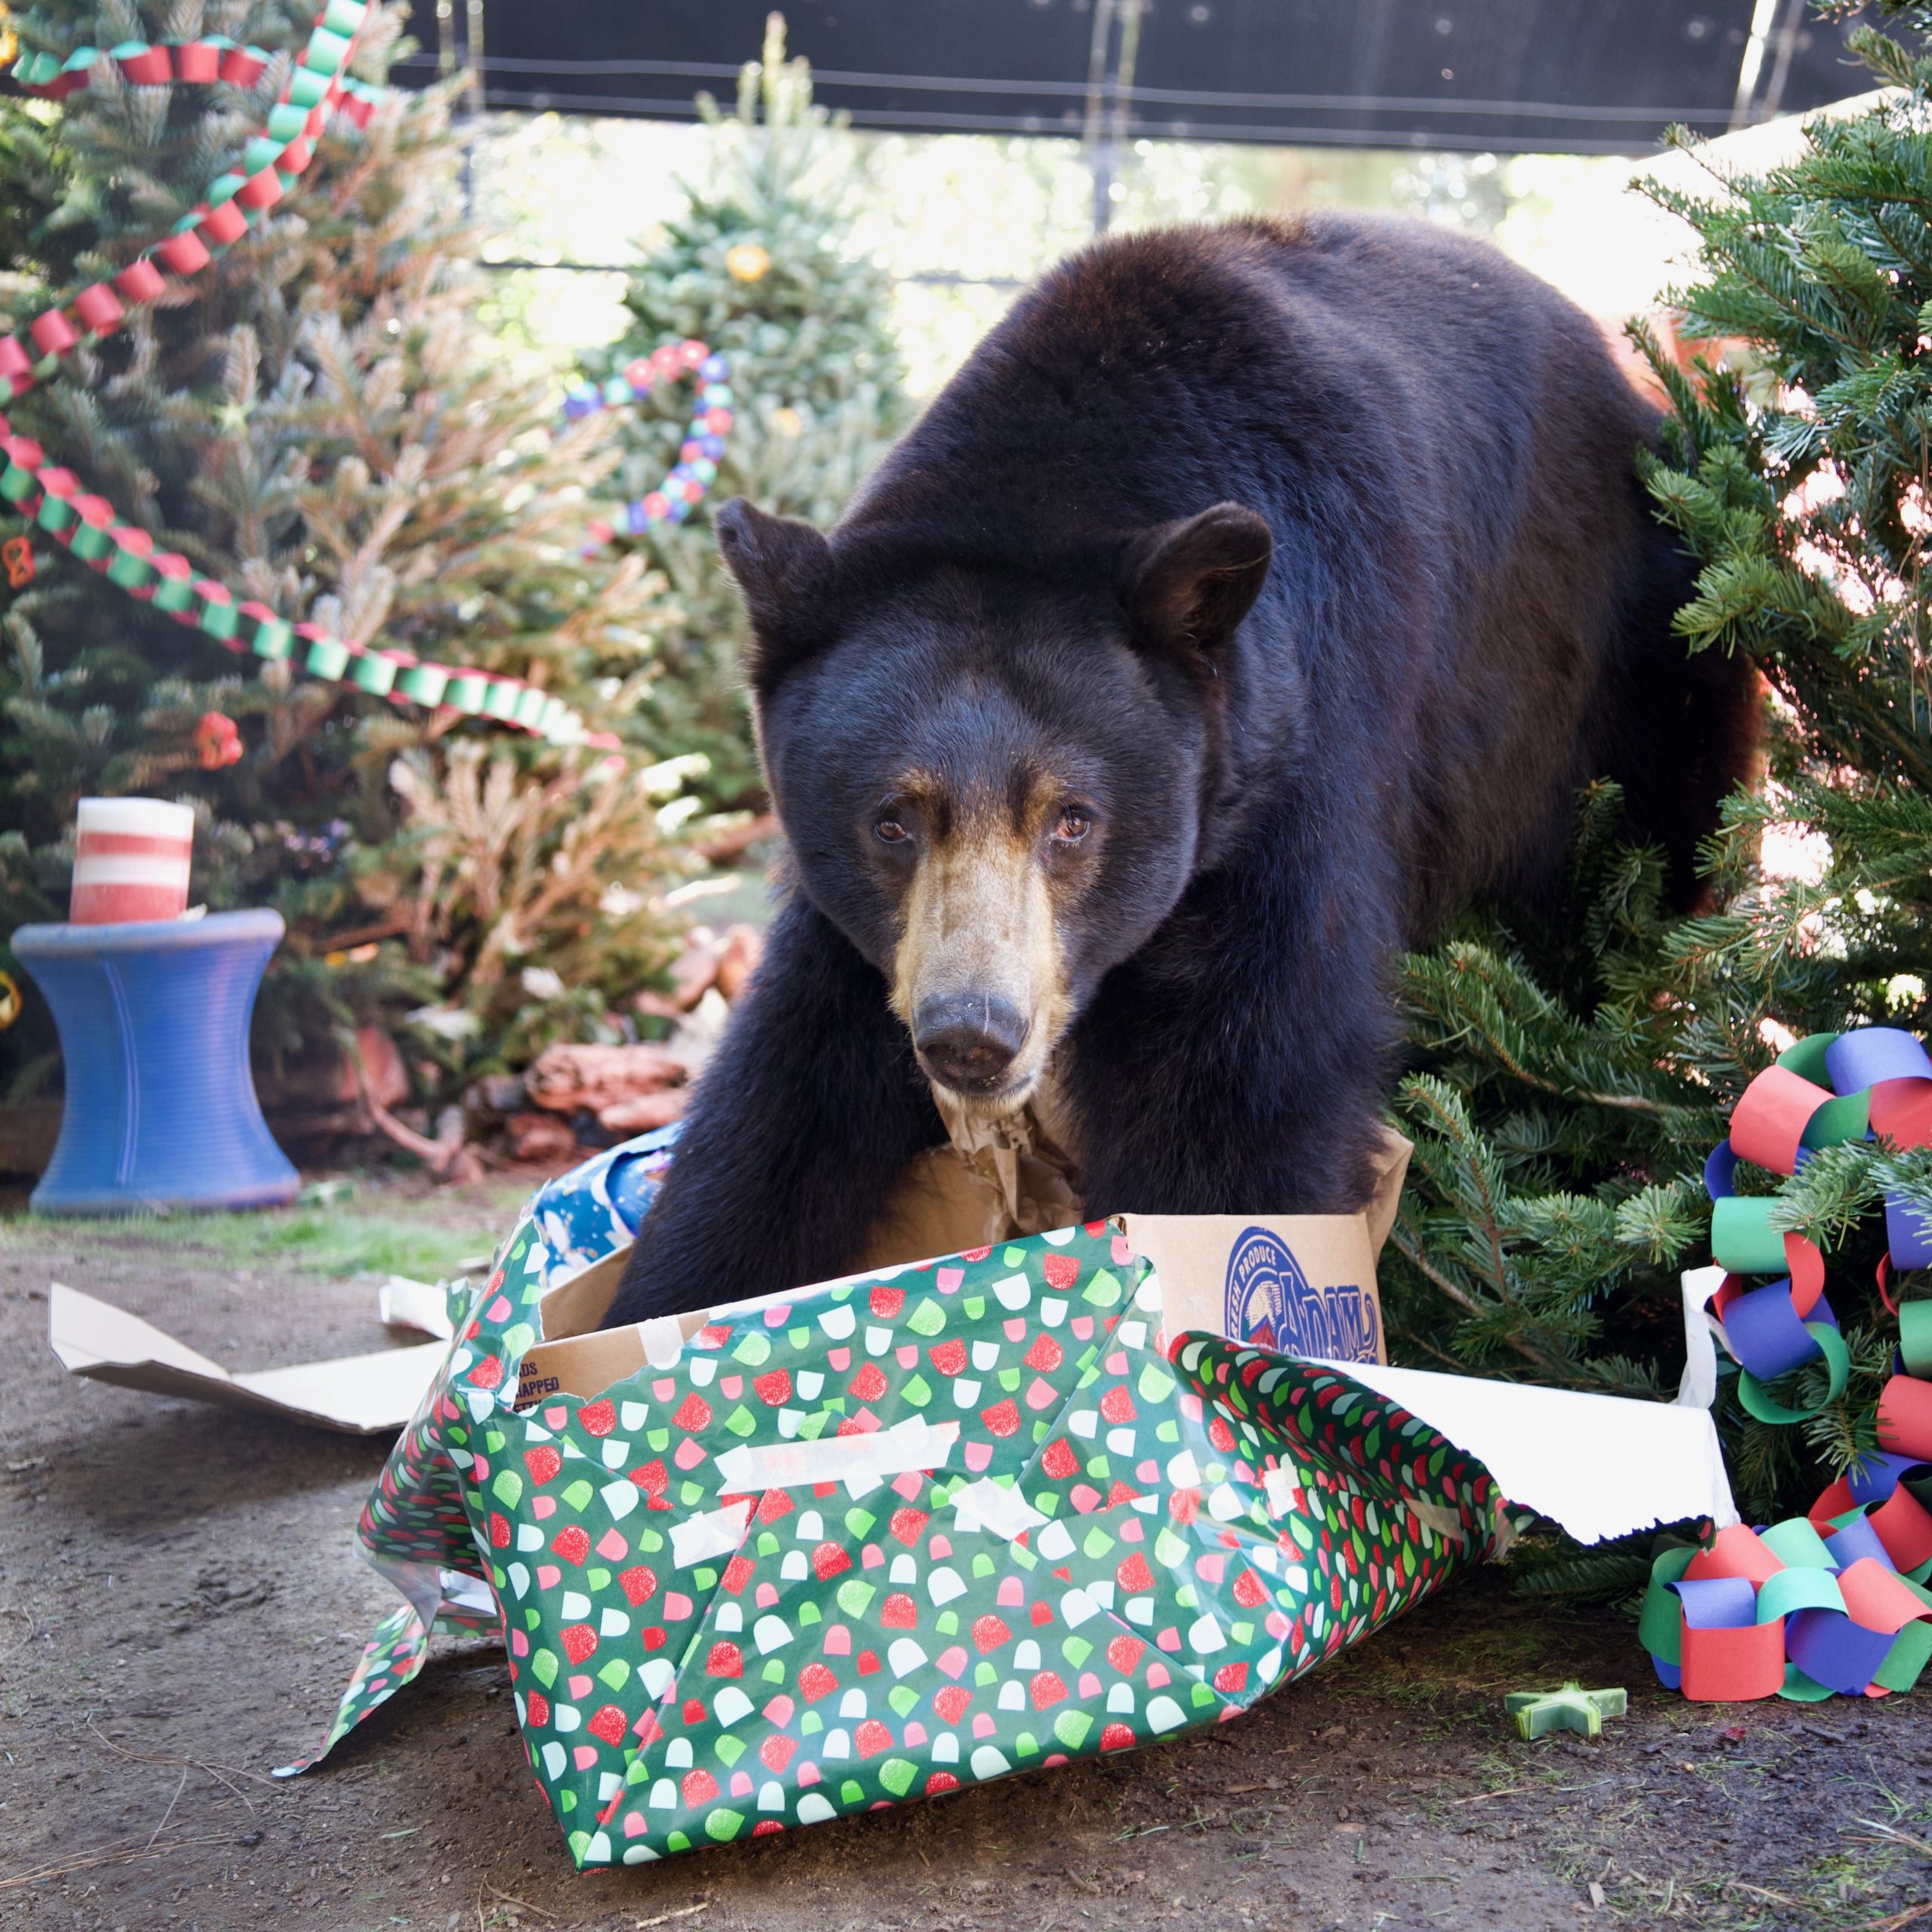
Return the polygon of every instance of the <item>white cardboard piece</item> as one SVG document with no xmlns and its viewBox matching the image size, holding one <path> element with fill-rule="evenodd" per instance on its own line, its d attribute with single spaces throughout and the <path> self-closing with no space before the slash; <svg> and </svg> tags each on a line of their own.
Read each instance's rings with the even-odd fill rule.
<svg viewBox="0 0 1932 1932">
<path fill-rule="evenodd" d="M 49 1293 L 49 1339 L 54 1352 L 70 1374 L 149 1392 L 184 1397 L 280 1417 L 341 1432 L 373 1435 L 398 1431 L 413 1414 L 448 1351 L 447 1340 L 255 1372 L 234 1374 L 132 1314 L 55 1282 Z M 393 1297 L 395 1277 L 382 1293 L 384 1319 L 432 1333 L 427 1318 L 441 1311 L 422 1294 Z"/>
<path fill-rule="evenodd" d="M 1550 1518 L 1581 1543 L 1592 1543 L 1661 1524 L 1709 1516 L 1719 1527 L 1738 1521 L 1712 1416 L 1705 1409 L 1342 1360 L 1324 1364 L 1398 1404 L 1484 1466 L 1509 1503 Z"/>
</svg>

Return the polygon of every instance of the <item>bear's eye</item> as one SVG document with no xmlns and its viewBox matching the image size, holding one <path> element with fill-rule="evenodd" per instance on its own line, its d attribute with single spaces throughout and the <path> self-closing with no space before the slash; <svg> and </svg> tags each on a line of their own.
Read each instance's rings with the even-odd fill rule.
<svg viewBox="0 0 1932 1932">
<path fill-rule="evenodd" d="M 888 817 L 877 820 L 873 829 L 876 837 L 881 841 L 888 844 L 897 844 L 905 841 L 909 835 L 903 823 L 896 818 Z"/>
<path fill-rule="evenodd" d="M 1068 844 L 1076 843 L 1084 838 L 1091 829 L 1091 820 L 1084 814 L 1073 808 L 1069 807 L 1063 809 L 1052 835 L 1056 841 Z"/>
</svg>

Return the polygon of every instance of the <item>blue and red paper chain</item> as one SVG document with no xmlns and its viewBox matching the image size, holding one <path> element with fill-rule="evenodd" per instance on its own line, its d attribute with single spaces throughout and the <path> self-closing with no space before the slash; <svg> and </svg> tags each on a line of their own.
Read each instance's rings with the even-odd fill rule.
<svg viewBox="0 0 1932 1932">
<path fill-rule="evenodd" d="M 600 519 L 591 521 L 586 555 L 621 534 L 639 535 L 660 522 L 681 522 L 703 498 L 714 479 L 736 416 L 728 359 L 697 339 L 688 339 L 633 359 L 621 374 L 601 384 L 580 380 L 568 388 L 563 411 L 567 420 L 577 420 L 600 411 L 632 405 L 664 383 L 689 377 L 697 386 L 696 404 L 675 463 L 657 488 L 624 505 L 615 524 Z"/>
</svg>

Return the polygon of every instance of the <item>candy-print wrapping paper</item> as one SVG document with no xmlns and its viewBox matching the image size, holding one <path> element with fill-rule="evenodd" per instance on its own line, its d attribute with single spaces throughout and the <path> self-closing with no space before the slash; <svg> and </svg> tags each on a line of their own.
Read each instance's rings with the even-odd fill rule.
<svg viewBox="0 0 1932 1932">
<path fill-rule="evenodd" d="M 616 1269 L 584 1270 L 626 1242 L 660 1156 L 617 1149 L 540 1192 L 506 1242 L 361 1515 L 361 1543 L 408 1598 L 372 1639 L 322 1751 L 420 1670 L 432 1629 L 496 1622 L 505 1638 L 524 1748 L 579 1868 L 629 1863 L 801 1826 L 1227 1721 L 1492 1552 L 1506 1530 L 1500 1495 L 1483 1466 L 1404 1410 L 1337 1370 L 1205 1335 L 1164 1333 L 1158 1280 L 1118 1232 L 1100 1221 L 643 1328 L 644 1362 L 607 1387 L 555 1389 L 514 1407 L 524 1358 L 552 1324 L 594 1329 Z"/>
</svg>

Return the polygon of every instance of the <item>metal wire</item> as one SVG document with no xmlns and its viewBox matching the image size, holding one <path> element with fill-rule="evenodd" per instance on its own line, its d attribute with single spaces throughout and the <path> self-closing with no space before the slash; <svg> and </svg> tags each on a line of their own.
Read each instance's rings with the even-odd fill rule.
<svg viewBox="0 0 1932 1932">
<path fill-rule="evenodd" d="M 1653 124 L 1726 118 L 1728 104 L 1710 101 L 1695 106 L 1581 103 L 1357 94 L 1223 92 L 1149 87 L 1136 82 L 1126 90 L 1133 101 L 1204 108 L 1272 108 L 1305 112 L 1454 114 L 1571 121 L 1623 121 Z M 1084 81 L 1050 82 L 857 72 L 814 68 L 813 78 L 819 85 L 909 91 L 1039 96 L 1084 103 L 1088 91 Z M 491 54 L 489 64 L 492 72 L 575 77 L 636 74 L 735 81 L 740 69 L 728 64 L 635 60 L 572 60 Z M 420 56 L 395 63 L 398 69 L 429 63 Z"/>
</svg>

